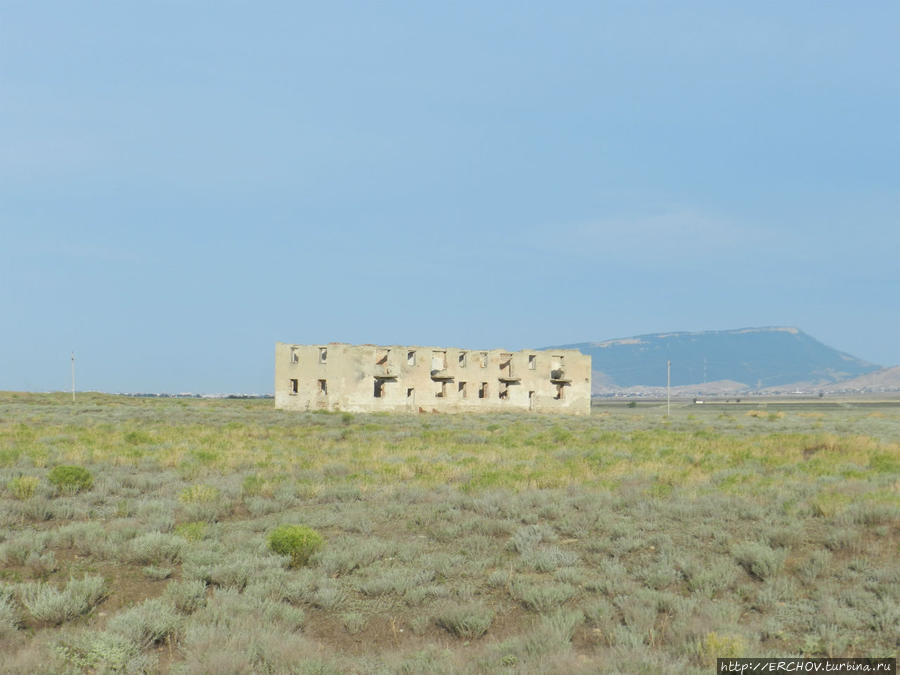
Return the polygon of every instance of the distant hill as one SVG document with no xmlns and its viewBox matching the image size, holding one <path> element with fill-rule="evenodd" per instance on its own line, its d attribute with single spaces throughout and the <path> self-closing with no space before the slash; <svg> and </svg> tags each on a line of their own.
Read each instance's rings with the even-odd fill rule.
<svg viewBox="0 0 900 675">
<path fill-rule="evenodd" d="M 579 350 L 591 356 L 595 382 L 604 390 L 635 387 L 658 387 L 666 385 L 666 361 L 671 360 L 672 387 L 727 381 L 731 388 L 763 389 L 796 383 L 826 384 L 857 377 L 879 370 L 880 366 L 872 364 L 827 346 L 794 327 L 764 327 L 717 331 L 666 333 L 557 346 Z"/>
<path fill-rule="evenodd" d="M 832 389 L 839 391 L 879 392 L 896 391 L 900 390 L 900 366 L 881 369 L 852 379 L 839 382 Z"/>
</svg>

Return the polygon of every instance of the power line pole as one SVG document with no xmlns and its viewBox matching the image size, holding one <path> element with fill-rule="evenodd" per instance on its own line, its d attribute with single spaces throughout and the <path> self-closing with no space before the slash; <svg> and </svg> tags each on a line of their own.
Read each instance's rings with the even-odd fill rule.
<svg viewBox="0 0 900 675">
<path fill-rule="evenodd" d="M 667 359 L 667 417 L 671 416 L 670 415 L 670 391 L 671 379 L 670 375 L 671 369 L 671 361 Z"/>
<path fill-rule="evenodd" d="M 74 350 L 71 354 L 71 382 L 72 398 L 73 404 L 75 401 L 75 361 Z"/>
</svg>

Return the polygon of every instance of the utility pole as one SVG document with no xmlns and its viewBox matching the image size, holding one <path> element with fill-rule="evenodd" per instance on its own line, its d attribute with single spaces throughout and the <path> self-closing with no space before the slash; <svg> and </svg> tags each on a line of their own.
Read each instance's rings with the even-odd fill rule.
<svg viewBox="0 0 900 675">
<path fill-rule="evenodd" d="M 671 369 L 671 361 L 667 359 L 667 419 L 670 415 L 670 389 L 671 379 L 670 375 Z"/>
<path fill-rule="evenodd" d="M 75 361 L 74 350 L 71 354 L 71 378 L 72 398 L 73 404 L 75 401 Z"/>
</svg>

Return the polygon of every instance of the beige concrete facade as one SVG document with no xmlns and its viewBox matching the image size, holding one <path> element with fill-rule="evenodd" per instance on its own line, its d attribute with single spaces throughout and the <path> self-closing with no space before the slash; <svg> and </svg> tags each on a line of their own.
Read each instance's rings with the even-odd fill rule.
<svg viewBox="0 0 900 675">
<path fill-rule="evenodd" d="M 467 350 L 443 347 L 354 345 L 335 343 L 324 345 L 300 345 L 277 342 L 275 349 L 275 408 L 294 410 L 336 410 L 356 412 L 390 411 L 397 412 L 493 412 L 510 410 L 585 415 L 590 414 L 591 358 L 575 350 L 525 350 L 514 352 L 503 350 Z"/>
</svg>

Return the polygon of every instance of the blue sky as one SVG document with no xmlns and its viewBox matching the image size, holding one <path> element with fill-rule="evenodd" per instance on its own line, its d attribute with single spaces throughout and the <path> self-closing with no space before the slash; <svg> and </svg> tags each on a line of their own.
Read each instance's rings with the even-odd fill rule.
<svg viewBox="0 0 900 675">
<path fill-rule="evenodd" d="M 80 389 L 113 391 L 271 392 L 274 341 L 424 344 L 512 349 L 670 331 L 794 324 L 827 344 L 882 365 L 900 364 L 900 227 L 900 78 L 900 5 L 893 3 L 581 3 L 7 2 L 0 9 L 0 390 L 54 390 L 68 387 L 69 352 L 77 352 Z"/>
</svg>

